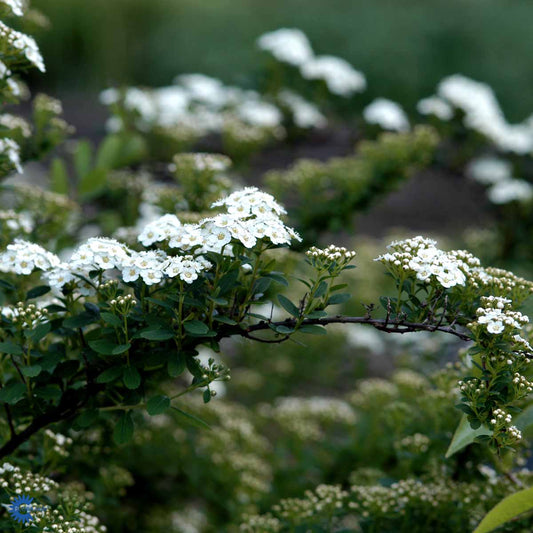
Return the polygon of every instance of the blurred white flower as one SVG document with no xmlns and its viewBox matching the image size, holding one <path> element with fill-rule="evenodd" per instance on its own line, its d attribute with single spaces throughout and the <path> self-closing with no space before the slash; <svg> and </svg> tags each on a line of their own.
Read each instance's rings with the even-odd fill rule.
<svg viewBox="0 0 533 533">
<path fill-rule="evenodd" d="M 514 179 L 510 179 L 495 184 L 488 190 L 488 196 L 490 201 L 495 204 L 505 204 L 513 201 L 528 202 L 533 199 L 533 185 L 525 180 Z"/>
<path fill-rule="evenodd" d="M 390 100 L 382 98 L 376 99 L 363 110 L 363 117 L 367 123 L 379 125 L 382 129 L 394 131 L 408 131 L 410 127 L 408 119 L 400 105 Z"/>
<path fill-rule="evenodd" d="M 366 79 L 363 73 L 356 70 L 346 61 L 338 57 L 327 55 L 323 55 L 310 59 L 301 65 L 300 70 L 303 77 L 307 79 L 322 79 L 326 84 L 330 92 L 337 95 L 345 97 L 351 96 L 355 93 L 364 91 L 366 88 Z"/>
<path fill-rule="evenodd" d="M 282 105 L 286 106 L 290 110 L 295 125 L 302 129 L 311 128 L 324 128 L 327 124 L 327 119 L 319 110 L 315 105 L 307 101 L 298 94 L 284 88 L 279 94 L 278 97 Z"/>
<path fill-rule="evenodd" d="M 259 48 L 270 53 L 279 61 L 287 63 L 298 67 L 313 58 L 313 51 L 307 37 L 301 30 L 297 29 L 282 28 L 262 35 L 257 39 L 257 44 Z"/>
<path fill-rule="evenodd" d="M 433 115 L 442 120 L 450 120 L 453 116 L 453 110 L 449 104 L 446 101 L 436 96 L 421 99 L 417 105 L 417 109 L 421 114 L 426 115 Z"/>
<path fill-rule="evenodd" d="M 466 172 L 469 177 L 485 185 L 489 185 L 504 181 L 512 178 L 512 166 L 508 161 L 494 157 L 485 156 L 473 160 L 467 167 Z"/>
</svg>

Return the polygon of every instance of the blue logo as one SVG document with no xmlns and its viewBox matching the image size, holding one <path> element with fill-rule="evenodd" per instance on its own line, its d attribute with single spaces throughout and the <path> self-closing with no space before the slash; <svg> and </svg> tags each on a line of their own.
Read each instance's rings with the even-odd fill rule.
<svg viewBox="0 0 533 533">
<path fill-rule="evenodd" d="M 18 522 L 25 525 L 32 520 L 31 510 L 33 510 L 32 501 L 33 503 L 33 498 L 26 495 L 18 496 L 12 501 L 9 507 L 9 512 L 12 518 Z"/>
</svg>

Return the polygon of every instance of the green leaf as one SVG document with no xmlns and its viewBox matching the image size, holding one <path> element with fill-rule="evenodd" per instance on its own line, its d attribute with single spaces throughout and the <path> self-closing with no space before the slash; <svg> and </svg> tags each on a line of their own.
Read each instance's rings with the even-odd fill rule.
<svg viewBox="0 0 533 533">
<path fill-rule="evenodd" d="M 447 459 L 465 447 L 473 443 L 478 436 L 485 435 L 491 435 L 491 431 L 485 426 L 481 426 L 477 429 L 472 429 L 466 415 L 463 415 L 445 455 Z"/>
<path fill-rule="evenodd" d="M 51 324 L 49 322 L 42 324 L 40 324 L 34 329 L 25 333 L 27 337 L 34 342 L 37 343 L 49 333 L 51 329 Z"/>
<path fill-rule="evenodd" d="M 208 388 L 204 390 L 203 395 L 203 399 L 204 403 L 209 403 L 209 402 L 211 399 L 211 392 L 209 388 Z"/>
<path fill-rule="evenodd" d="M 486 533 L 490 532 L 514 518 L 533 509 L 533 488 L 529 488 L 517 492 L 505 498 L 496 505 L 483 519 L 473 533 Z"/>
<path fill-rule="evenodd" d="M 49 286 L 45 285 L 41 285 L 33 288 L 28 291 L 26 295 L 26 300 L 29 300 L 43 295 L 47 293 L 51 290 Z"/>
<path fill-rule="evenodd" d="M 303 333 L 318 335 L 327 335 L 327 331 L 324 327 L 317 325 L 310 324 L 306 324 L 302 326 L 297 330 Z"/>
<path fill-rule="evenodd" d="M 131 344 L 129 343 L 126 344 L 118 345 L 112 350 L 112 355 L 118 355 L 123 353 L 127 351 L 131 348 Z"/>
<path fill-rule="evenodd" d="M 67 195 L 69 191 L 69 182 L 67 170 L 65 163 L 62 159 L 58 158 L 53 158 L 50 169 L 50 185 L 52 192 L 63 195 Z"/>
<path fill-rule="evenodd" d="M 294 328 L 290 328 L 286 326 L 282 325 L 273 325 L 273 329 L 278 333 L 285 335 L 287 335 L 292 333 L 295 331 Z"/>
<path fill-rule="evenodd" d="M 533 425 L 533 405 L 530 405 L 514 419 L 514 424 L 520 431 L 525 432 Z"/>
<path fill-rule="evenodd" d="M 100 339 L 96 340 L 88 341 L 89 346 L 96 352 L 103 355 L 113 355 L 116 348 L 117 350 L 117 345 L 115 342 L 108 339 Z"/>
<path fill-rule="evenodd" d="M 306 315 L 307 318 L 313 319 L 322 318 L 327 316 L 327 312 L 322 310 L 316 310 L 318 311 L 314 311 Z"/>
<path fill-rule="evenodd" d="M 123 365 L 117 365 L 104 370 L 96 379 L 96 383 L 108 383 L 115 380 L 120 377 L 123 373 Z"/>
<path fill-rule="evenodd" d="M 207 429 L 211 429 L 211 427 L 208 423 L 196 416 L 186 412 L 174 406 L 170 408 L 177 412 L 184 421 L 196 427 L 206 428 Z"/>
<path fill-rule="evenodd" d="M 167 410 L 170 406 L 170 398 L 164 395 L 160 395 L 152 397 L 147 403 L 146 408 L 148 413 L 152 416 L 160 414 Z"/>
<path fill-rule="evenodd" d="M 73 156 L 74 162 L 74 166 L 77 174 L 78 180 L 82 180 L 85 175 L 88 174 L 91 169 L 91 165 L 93 152 L 91 143 L 86 140 L 80 140 L 77 144 Z"/>
<path fill-rule="evenodd" d="M 113 434 L 113 438 L 115 442 L 120 445 L 128 442 L 132 438 L 134 430 L 134 425 L 131 413 L 128 411 L 122 414 L 119 419 L 115 427 Z"/>
<path fill-rule="evenodd" d="M 315 298 L 319 298 L 323 296 L 326 293 L 328 285 L 327 282 L 323 281 L 321 281 L 314 295 Z"/>
<path fill-rule="evenodd" d="M 202 336 L 208 334 L 210 330 L 208 326 L 204 323 L 200 321 L 196 320 L 192 320 L 184 323 L 183 325 L 186 332 L 193 336 Z"/>
<path fill-rule="evenodd" d="M 98 319 L 95 315 L 86 311 L 84 311 L 79 314 L 75 316 L 68 318 L 63 321 L 63 326 L 66 327 L 76 329 L 81 328 L 94 322 Z"/>
<path fill-rule="evenodd" d="M 75 424 L 81 428 L 86 428 L 92 425 L 99 417 L 99 413 L 98 409 L 87 409 L 81 413 L 75 420 Z"/>
<path fill-rule="evenodd" d="M 127 388 L 132 390 L 136 389 L 140 386 L 141 382 L 141 377 L 137 369 L 133 366 L 125 366 L 123 374 L 123 379 L 124 383 Z"/>
<path fill-rule="evenodd" d="M 272 272 L 265 274 L 265 276 L 270 278 L 275 282 L 282 285 L 287 286 L 288 286 L 288 282 L 283 274 L 282 274 L 278 272 Z"/>
<path fill-rule="evenodd" d="M 216 315 L 214 318 L 215 321 L 229 325 L 236 325 L 237 323 L 236 321 L 225 316 L 220 315 Z"/>
<path fill-rule="evenodd" d="M 351 298 L 351 295 L 347 293 L 339 293 L 341 294 L 337 294 L 333 295 L 328 299 L 327 304 L 328 305 L 342 304 Z"/>
<path fill-rule="evenodd" d="M 101 192 L 107 182 L 108 170 L 101 168 L 97 168 L 84 175 L 80 181 L 78 187 L 78 194 L 85 199 L 91 198 Z"/>
<path fill-rule="evenodd" d="M 167 340 L 171 339 L 175 337 L 175 333 L 168 329 L 158 328 L 154 329 L 149 328 L 139 332 L 139 336 L 148 340 Z"/>
<path fill-rule="evenodd" d="M 34 396 L 41 398 L 45 400 L 59 400 L 62 395 L 62 391 L 58 385 L 46 385 L 46 386 L 38 388 L 33 391 Z"/>
<path fill-rule="evenodd" d="M 169 376 L 174 378 L 182 374 L 185 369 L 186 365 L 185 358 L 184 354 L 179 352 L 171 353 L 168 359 L 167 368 Z"/>
<path fill-rule="evenodd" d="M 113 326 L 117 327 L 121 327 L 123 324 L 120 318 L 117 316 L 111 313 L 107 312 L 101 312 L 100 315 L 103 320 L 107 323 Z"/>
<path fill-rule="evenodd" d="M 39 365 L 31 365 L 33 366 L 22 367 L 21 370 L 22 374 L 27 377 L 31 378 L 36 377 L 41 373 L 42 369 L 43 368 Z"/>
<path fill-rule="evenodd" d="M 297 306 L 293 303 L 286 297 L 283 295 L 278 295 L 278 300 L 281 306 L 290 314 L 295 317 L 299 317 L 300 313 L 300 312 Z"/>
<path fill-rule="evenodd" d="M 8 385 L 0 390 L 0 402 L 6 403 L 10 405 L 14 405 L 24 397 L 27 391 L 26 387 L 23 383 L 15 382 Z"/>
<path fill-rule="evenodd" d="M 24 352 L 23 351 L 21 346 L 10 341 L 3 341 L 5 342 L 0 342 L 0 353 L 3 353 L 11 355 L 20 355 Z"/>
</svg>

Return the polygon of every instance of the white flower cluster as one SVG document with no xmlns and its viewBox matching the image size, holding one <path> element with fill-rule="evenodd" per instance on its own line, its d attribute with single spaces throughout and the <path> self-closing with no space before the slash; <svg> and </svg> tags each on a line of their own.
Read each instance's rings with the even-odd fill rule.
<svg viewBox="0 0 533 533">
<path fill-rule="evenodd" d="M 451 106 L 445 101 L 437 96 L 432 97 L 424 98 L 417 103 L 417 109 L 420 114 L 425 115 L 433 115 L 438 118 L 444 121 L 450 120 L 453 116 L 453 110 Z"/>
<path fill-rule="evenodd" d="M 26 138 L 31 137 L 31 127 L 27 121 L 21 117 L 11 114 L 5 113 L 0 115 L 0 125 L 10 130 L 19 130 L 21 135 Z"/>
<path fill-rule="evenodd" d="M 12 320 L 12 322 L 22 328 L 35 328 L 40 323 L 46 322 L 48 319 L 48 310 L 44 308 L 40 308 L 35 304 L 27 304 L 23 302 L 18 302 L 16 306 L 10 306 L 2 308 L 2 314 Z"/>
<path fill-rule="evenodd" d="M 58 488 L 59 486 L 55 481 L 37 474 L 26 471 L 22 471 L 20 467 L 11 465 L 10 463 L 4 463 L 0 469 L 0 487 L 4 489 L 8 489 L 13 493 L 18 495 L 25 494 L 36 494 L 45 493 Z"/>
<path fill-rule="evenodd" d="M 278 95 L 278 98 L 282 106 L 287 107 L 290 111 L 292 115 L 294 123 L 297 127 L 304 129 L 311 128 L 324 128 L 327 124 L 327 119 L 319 110 L 315 105 L 307 101 L 303 97 L 296 93 L 287 89 L 283 89 Z"/>
<path fill-rule="evenodd" d="M 385 130 L 401 132 L 409 130 L 410 126 L 408 118 L 401 106 L 395 102 L 384 98 L 377 98 L 363 110 L 363 116 L 365 121 L 370 124 L 374 124 L 379 126 Z"/>
<path fill-rule="evenodd" d="M 155 127 L 159 127 L 171 130 L 179 128 L 198 136 L 221 132 L 233 121 L 238 120 L 241 124 L 255 128 L 262 128 L 280 130 L 283 119 L 281 111 L 273 104 L 267 101 L 256 91 L 246 91 L 236 87 L 225 86 L 220 80 L 199 74 L 185 74 L 177 77 L 171 86 L 154 89 L 142 89 L 131 87 L 122 91 L 112 88 L 103 91 L 100 96 L 101 102 L 106 105 L 114 105 L 121 101 L 126 109 L 137 114 L 136 124 L 139 129 L 147 131 Z M 107 127 L 112 130 L 122 129 L 123 125 L 118 117 L 114 117 Z"/>
<path fill-rule="evenodd" d="M 476 311 L 477 319 L 477 323 L 484 325 L 488 333 L 495 334 L 501 334 L 506 330 L 520 329 L 529 322 L 529 318 L 521 313 L 516 311 L 512 311 L 511 306 L 512 301 L 506 298 L 491 296 L 481 298 L 481 306 Z"/>
<path fill-rule="evenodd" d="M 19 173 L 23 172 L 21 165 L 20 158 L 20 148 L 18 144 L 13 140 L 8 138 L 0 139 L 0 157 L 6 158 L 9 164 L 9 167 L 13 168 Z"/>
<path fill-rule="evenodd" d="M 346 61 L 338 57 L 329 55 L 315 56 L 308 39 L 304 33 L 298 29 L 283 28 L 261 35 L 257 41 L 258 47 L 272 54 L 278 61 L 298 67 L 302 76 L 306 79 L 316 79 L 323 80 L 331 93 L 348 98 L 355 93 L 364 91 L 366 87 L 366 80 L 364 75 L 355 69 Z"/>
<path fill-rule="evenodd" d="M 510 162 L 494 157 L 481 157 L 472 161 L 467 167 L 466 172 L 468 176 L 485 185 L 490 185 L 488 192 L 489 199 L 492 203 L 499 204 L 504 204 L 514 201 L 527 202 L 533 199 L 533 185 L 525 180 L 512 178 L 512 167 Z"/>
<path fill-rule="evenodd" d="M 9 230 L 16 233 L 30 233 L 34 227 L 34 222 L 31 216 L 27 213 L 10 210 L 0 210 L 0 228 L 4 227 Z"/>
<path fill-rule="evenodd" d="M 186 224 L 182 225 L 175 215 L 165 215 L 147 226 L 139 236 L 139 240 L 143 245 L 148 246 L 156 242 L 168 241 L 168 245 L 172 248 L 179 248 L 183 250 L 189 250 L 194 247 L 199 247 L 199 253 L 212 252 L 221 253 L 233 238 L 248 248 L 254 247 L 259 239 L 267 239 L 273 244 L 289 244 L 292 239 L 299 239 L 298 235 L 292 229 L 285 226 L 279 216 L 286 212 L 274 199 L 271 195 L 264 193 L 253 187 L 249 187 L 234 193 L 225 198 L 214 203 L 211 207 L 225 207 L 228 212 L 204 219 L 197 224 Z"/>
<path fill-rule="evenodd" d="M 58 433 L 55 433 L 48 429 L 43 432 L 51 442 L 53 451 L 59 455 L 63 457 L 69 457 L 69 453 L 66 448 L 71 445 L 73 442 L 71 438 Z"/>
<path fill-rule="evenodd" d="M 318 259 L 322 262 L 329 263 L 333 262 L 342 263 L 347 263 L 356 256 L 356 251 L 349 251 L 344 247 L 339 247 L 334 245 L 330 245 L 324 249 L 320 249 L 314 246 L 309 249 L 306 253 L 307 256 L 311 258 Z"/>
<path fill-rule="evenodd" d="M 403 271 L 414 274 L 418 280 L 428 282 L 435 281 L 445 288 L 449 288 L 459 285 L 465 285 L 471 269 L 480 267 L 480 261 L 468 252 L 460 250 L 445 252 L 436 247 L 436 241 L 419 236 L 401 241 L 394 241 L 387 247 L 393 253 L 385 253 L 374 260 L 381 262 L 395 272 Z"/>
<path fill-rule="evenodd" d="M 10 46 L 22 52 L 26 60 L 42 72 L 45 72 L 45 67 L 43 58 L 35 41 L 32 37 L 12 29 L 0 21 L 0 38 Z"/>
<path fill-rule="evenodd" d="M 0 0 L 0 4 L 2 4 L 6 6 L 14 16 L 23 16 L 23 5 L 22 0 Z"/>
<path fill-rule="evenodd" d="M 56 255 L 33 243 L 19 239 L 15 239 L 14 243 L 8 245 L 6 251 L 0 254 L 0 272 L 12 272 L 21 275 L 29 275 L 33 270 L 37 268 L 45 271 L 57 266 L 61 263 Z"/>
<path fill-rule="evenodd" d="M 257 43 L 259 48 L 272 54 L 278 61 L 287 63 L 296 66 L 301 66 L 313 58 L 314 54 L 308 38 L 301 30 L 292 28 L 282 28 L 263 34 L 258 38 Z"/>
<path fill-rule="evenodd" d="M 168 214 L 147 225 L 137 239 L 144 245 L 148 246 L 157 242 L 168 241 L 169 248 L 177 248 L 181 253 L 190 252 L 184 255 L 171 256 L 160 250 L 153 250 L 137 252 L 116 240 L 107 238 L 90 238 L 75 250 L 68 261 L 62 263 L 58 257 L 35 244 L 20 239 L 7 246 L 7 250 L 0 254 L 0 271 L 27 275 L 37 268 L 45 271 L 44 277 L 53 289 L 60 289 L 69 282 L 81 282 L 80 277 L 87 277 L 89 272 L 97 270 L 107 271 L 119 270 L 125 282 L 131 282 L 141 278 L 146 285 L 159 284 L 164 277 L 173 278 L 177 276 L 183 281 L 191 284 L 201 272 L 213 266 L 200 254 L 208 252 L 222 253 L 225 247 L 234 239 L 248 248 L 255 246 L 258 241 L 263 239 L 275 245 L 286 244 L 300 237 L 290 228 L 285 226 L 279 216 L 286 212 L 271 196 L 250 186 L 214 203 L 212 207 L 225 207 L 227 212 L 204 219 L 197 224 L 182 224 L 176 216 Z"/>
<path fill-rule="evenodd" d="M 179 169 L 180 165 L 191 165 L 196 171 L 208 171 L 216 173 L 226 171 L 230 168 L 232 163 L 230 158 L 224 155 L 220 154 L 194 152 L 196 153 L 181 153 L 176 155 L 173 159 L 174 162 L 171 167 L 172 172 Z"/>
<path fill-rule="evenodd" d="M 438 87 L 437 94 L 440 99 L 453 107 L 461 110 L 464 114 L 464 125 L 480 133 L 488 138 L 500 149 L 520 154 L 530 153 L 533 149 L 533 128 L 528 121 L 517 124 L 511 124 L 507 122 L 493 91 L 489 85 L 475 81 L 465 76 L 455 74 L 442 80 Z M 444 112 L 439 118 L 448 120 L 448 113 Z"/>
</svg>

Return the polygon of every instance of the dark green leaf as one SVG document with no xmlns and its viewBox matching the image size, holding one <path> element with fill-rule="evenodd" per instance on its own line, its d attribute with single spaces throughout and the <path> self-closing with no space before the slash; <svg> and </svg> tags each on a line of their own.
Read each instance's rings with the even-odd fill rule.
<svg viewBox="0 0 533 533">
<path fill-rule="evenodd" d="M 101 312 L 100 315 L 103 320 L 107 323 L 113 326 L 117 327 L 121 327 L 123 324 L 121 319 L 117 316 L 111 313 L 107 312 Z"/>
<path fill-rule="evenodd" d="M 220 315 L 216 315 L 214 318 L 215 321 L 226 324 L 231 325 L 236 325 L 237 323 L 236 321 L 225 316 Z"/>
<path fill-rule="evenodd" d="M 133 366 L 125 366 L 123 373 L 123 379 L 125 386 L 129 389 L 133 390 L 137 389 L 140 385 L 141 381 L 141 377 L 137 369 Z"/>
<path fill-rule="evenodd" d="M 134 430 L 134 425 L 131 413 L 128 411 L 122 414 L 119 419 L 115 427 L 113 434 L 113 438 L 115 442 L 120 445 L 128 442 L 132 438 Z"/>
<path fill-rule="evenodd" d="M 179 414 L 183 421 L 196 427 L 206 428 L 207 429 L 211 429 L 211 427 L 208 423 L 196 416 L 186 412 L 174 406 L 170 407 Z"/>
<path fill-rule="evenodd" d="M 3 341 L 5 342 L 0 342 L 0 353 L 3 353 L 11 355 L 20 355 L 24 352 L 23 351 L 21 346 L 10 341 Z"/>
<path fill-rule="evenodd" d="M 39 365 L 31 365 L 33 366 L 22 367 L 21 370 L 22 374 L 27 377 L 31 378 L 36 377 L 41 373 L 42 369 L 43 368 Z"/>
<path fill-rule="evenodd" d="M 14 405 L 24 397 L 27 391 L 26 386 L 22 383 L 13 382 L 9 384 L 0 390 L 0 402 L 9 404 L 10 405 Z"/>
<path fill-rule="evenodd" d="M 326 329 L 324 327 L 317 325 L 309 324 L 305 324 L 298 329 L 298 331 L 309 334 L 320 335 L 326 335 L 327 333 Z"/>
<path fill-rule="evenodd" d="M 99 339 L 97 340 L 92 340 L 88 341 L 89 346 L 96 352 L 103 355 L 113 355 L 116 348 L 117 350 L 117 345 L 115 341 L 112 341 L 108 339 Z"/>
<path fill-rule="evenodd" d="M 171 339 L 175 337 L 175 333 L 168 329 L 157 328 L 155 329 L 150 328 L 139 332 L 139 336 L 148 340 L 167 340 Z"/>
<path fill-rule="evenodd" d="M 339 293 L 341 294 L 336 294 L 331 296 L 327 302 L 327 305 L 341 304 L 345 302 L 351 298 L 351 295 L 347 293 Z"/>
<path fill-rule="evenodd" d="M 50 287 L 45 285 L 41 285 L 33 288 L 28 291 L 26 295 L 26 300 L 29 300 L 43 295 L 48 293 L 50 291 Z"/>
<path fill-rule="evenodd" d="M 210 389 L 205 389 L 203 393 L 203 399 L 204 403 L 209 403 L 209 402 L 211 398 L 211 393 Z"/>
<path fill-rule="evenodd" d="M 111 382 L 115 380 L 121 376 L 123 372 L 123 365 L 117 365 L 107 369 L 100 374 L 96 379 L 97 383 L 107 383 Z"/>
<path fill-rule="evenodd" d="M 186 365 L 185 358 L 184 354 L 179 352 L 171 353 L 168 359 L 167 368 L 169 376 L 174 378 L 182 374 L 185 369 Z"/>
<path fill-rule="evenodd" d="M 290 314 L 295 317 L 299 317 L 300 313 L 300 312 L 297 306 L 293 303 L 286 297 L 283 295 L 278 295 L 278 300 L 281 306 Z"/>
<path fill-rule="evenodd" d="M 199 336 L 206 335 L 209 331 L 209 327 L 204 323 L 200 321 L 196 320 L 190 320 L 192 321 L 184 322 L 183 326 L 187 333 L 193 336 Z"/>
<path fill-rule="evenodd" d="M 152 416 L 160 414 L 167 410 L 170 406 L 170 398 L 164 395 L 159 395 L 153 397 L 147 402 L 146 407 L 148 413 Z"/>
</svg>

